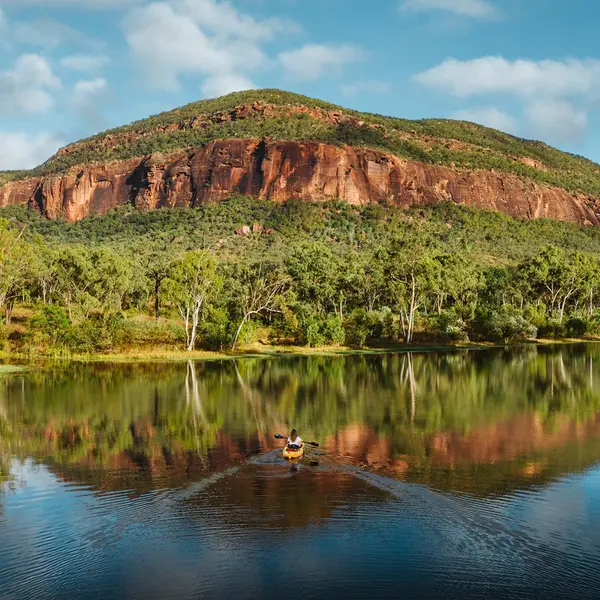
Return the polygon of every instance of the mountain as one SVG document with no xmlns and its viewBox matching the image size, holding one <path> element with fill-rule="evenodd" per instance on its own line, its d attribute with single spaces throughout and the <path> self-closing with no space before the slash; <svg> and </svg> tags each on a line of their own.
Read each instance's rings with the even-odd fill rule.
<svg viewBox="0 0 600 600">
<path fill-rule="evenodd" d="M 540 142 L 525 140 L 468 122 L 437 119 L 413 121 L 353 111 L 311 98 L 276 90 L 253 90 L 195 103 L 90 137 L 66 147 L 34 170 L 0 173 L 0 206 L 26 205 L 49 217 L 77 221 L 90 214 L 103 214 L 117 205 L 130 204 L 140 209 L 194 205 L 219 201 L 235 193 L 282 201 L 294 198 L 317 200 L 337 198 L 353 203 L 385 202 L 400 206 L 451 202 L 498 210 L 515 217 L 534 219 L 544 217 L 600 226 L 600 166 L 584 158 L 561 152 Z"/>
</svg>

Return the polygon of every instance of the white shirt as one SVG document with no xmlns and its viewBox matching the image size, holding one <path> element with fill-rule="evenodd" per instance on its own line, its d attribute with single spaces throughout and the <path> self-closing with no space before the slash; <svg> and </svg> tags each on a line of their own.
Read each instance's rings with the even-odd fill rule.
<svg viewBox="0 0 600 600">
<path fill-rule="evenodd" d="M 301 446 L 303 443 L 302 438 L 301 440 L 300 436 L 297 436 L 295 440 L 293 442 L 289 436 L 287 439 L 287 444 L 290 445 L 294 445 Z"/>
</svg>

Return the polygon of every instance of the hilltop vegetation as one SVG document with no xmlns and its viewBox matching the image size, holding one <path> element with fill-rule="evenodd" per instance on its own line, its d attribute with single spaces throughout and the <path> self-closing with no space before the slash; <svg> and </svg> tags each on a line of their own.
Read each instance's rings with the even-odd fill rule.
<svg viewBox="0 0 600 600">
<path fill-rule="evenodd" d="M 561 152 L 542 143 L 522 139 L 472 123 L 442 119 L 408 120 L 354 111 L 325 102 L 279 90 L 254 90 L 234 93 L 220 98 L 197 102 L 121 127 L 109 130 L 72 145 L 32 171 L 0 173 L 0 183 L 29 176 L 59 173 L 77 165 L 85 165 L 145 156 L 154 153 L 170 153 L 199 146 L 215 140 L 230 139 L 263 138 L 285 141 L 310 141 L 368 147 L 391 153 L 402 158 L 433 164 L 469 169 L 494 169 L 570 190 L 600 196 L 600 166 L 584 158 Z"/>
<path fill-rule="evenodd" d="M 5 312 L 4 340 L 7 350 L 65 354 L 125 351 L 132 348 L 225 349 L 256 342 L 315 346 L 344 344 L 354 346 L 419 342 L 483 340 L 506 342 L 543 337 L 583 336 L 600 330 L 600 229 L 550 221 L 519 221 L 500 214 L 451 205 L 404 210 L 378 205 L 355 207 L 343 202 L 315 203 L 293 200 L 284 205 L 240 197 L 194 209 L 169 209 L 143 213 L 122 208 L 102 217 L 91 217 L 74 224 L 45 220 L 23 208 L 4 209 L 0 238 L 0 306 Z"/>
</svg>

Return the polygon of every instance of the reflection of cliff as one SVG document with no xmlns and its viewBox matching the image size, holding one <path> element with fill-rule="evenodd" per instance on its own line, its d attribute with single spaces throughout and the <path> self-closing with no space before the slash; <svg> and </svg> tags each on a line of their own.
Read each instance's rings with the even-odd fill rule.
<svg viewBox="0 0 600 600">
<path fill-rule="evenodd" d="M 413 462 L 425 459 L 432 464 L 452 466 L 459 463 L 493 464 L 503 461 L 508 461 L 537 452 L 548 450 L 576 441 L 583 441 L 600 437 L 600 413 L 586 423 L 577 423 L 566 415 L 545 426 L 535 414 L 525 413 L 506 420 L 475 428 L 466 434 L 448 431 L 424 435 L 424 455 L 413 456 Z M 410 465 L 406 454 L 400 459 L 394 458 L 391 441 L 378 435 L 365 425 L 355 424 L 347 427 L 327 439 L 325 446 L 332 455 L 377 467 L 390 466 L 409 469 Z M 407 429 L 405 440 L 396 440 L 397 444 L 410 446 L 410 437 L 416 433 Z"/>
<path fill-rule="evenodd" d="M 525 413 L 492 424 L 475 428 L 465 434 L 447 431 L 427 435 L 407 429 L 403 440 L 392 440 L 379 436 L 367 426 L 358 424 L 349 426 L 327 439 L 325 447 L 335 460 L 379 469 L 416 482 L 438 484 L 442 478 L 449 487 L 472 491 L 489 491 L 500 483 L 503 488 L 514 487 L 533 479 L 537 482 L 591 466 L 600 457 L 600 413 L 585 423 L 579 423 L 566 415 L 544 425 L 536 414 Z M 476 473 L 494 467 L 496 481 L 477 481 Z M 424 452 L 395 453 L 393 447 L 417 448 L 421 444 Z M 471 473 L 466 478 L 461 473 Z"/>
<path fill-rule="evenodd" d="M 427 445 L 432 462 L 452 465 L 457 462 L 486 463 L 492 464 L 501 461 L 513 460 L 521 456 L 561 446 L 574 441 L 582 441 L 600 437 L 600 413 L 586 423 L 578 423 L 568 416 L 557 417 L 552 423 L 544 425 L 536 414 L 525 413 L 506 420 L 479 427 L 465 435 L 449 432 L 441 432 L 430 436 Z"/>
<path fill-rule="evenodd" d="M 266 452 L 280 445 L 273 439 L 273 443 L 265 444 L 256 435 L 235 439 L 220 430 L 216 435 L 214 446 L 204 454 L 189 450 L 173 450 L 153 443 L 150 437 L 143 445 L 119 452 L 110 456 L 106 462 L 100 464 L 92 453 L 88 453 L 76 462 L 68 463 L 51 459 L 48 462 L 52 471 L 64 481 L 89 484 L 102 491 L 131 490 L 140 493 L 161 487 L 179 487 L 198 477 L 224 470 L 259 452 Z M 147 423 L 137 423 L 131 427 L 137 432 L 145 431 L 147 436 Z"/>
</svg>

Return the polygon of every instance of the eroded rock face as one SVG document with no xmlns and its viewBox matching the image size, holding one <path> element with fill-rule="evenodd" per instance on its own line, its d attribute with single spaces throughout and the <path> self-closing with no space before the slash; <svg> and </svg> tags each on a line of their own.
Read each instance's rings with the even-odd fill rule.
<svg viewBox="0 0 600 600">
<path fill-rule="evenodd" d="M 91 214 L 103 214 L 116 206 L 129 203 L 144 211 L 164 207 L 183 207 L 220 201 L 236 193 L 282 202 L 294 198 L 319 201 L 336 198 L 355 204 L 386 201 L 398 206 L 433 204 L 447 201 L 500 211 L 514 217 L 531 219 L 544 217 L 600 226 L 600 212 L 597 199 L 534 183 L 505 173 L 489 171 L 466 171 L 402 160 L 392 155 L 367 149 L 318 143 L 272 142 L 261 140 L 225 140 L 210 143 L 195 150 L 167 155 L 156 154 L 142 159 L 132 159 L 99 166 L 75 168 L 64 174 L 13 182 L 0 188 L 0 206 L 27 205 L 48 217 L 77 221 Z"/>
</svg>

